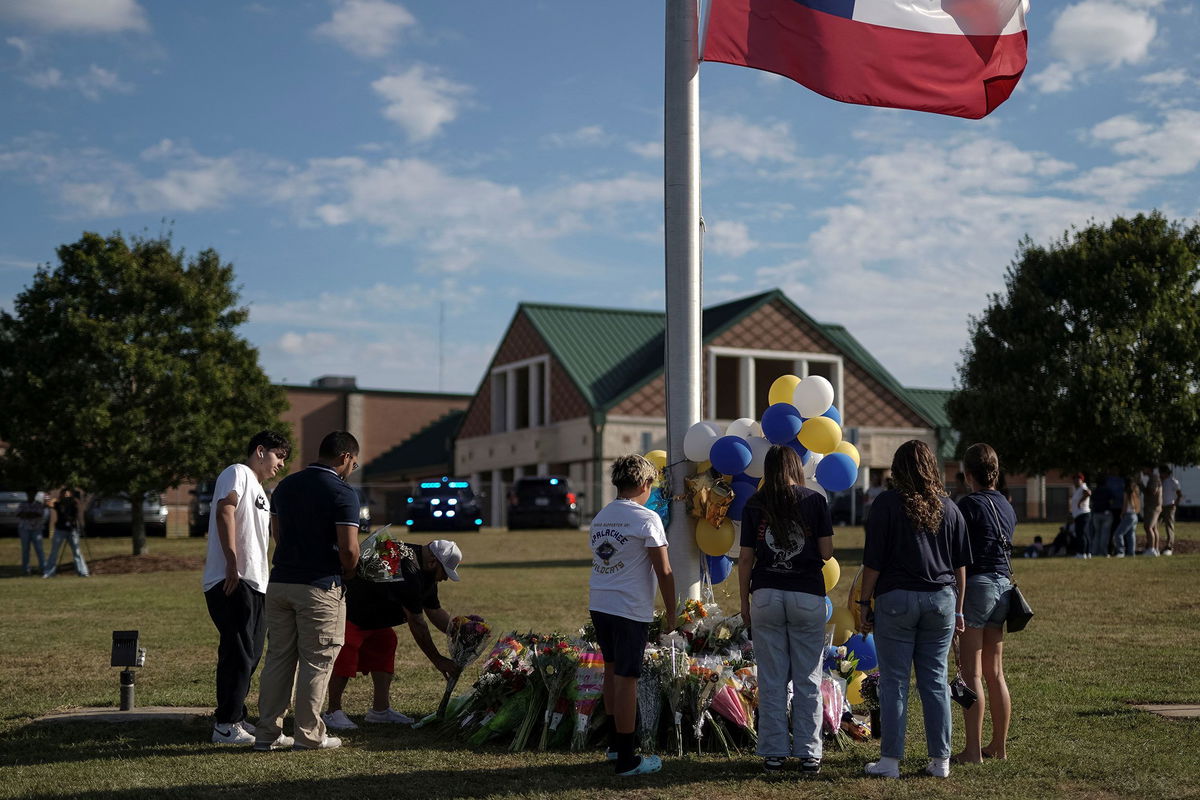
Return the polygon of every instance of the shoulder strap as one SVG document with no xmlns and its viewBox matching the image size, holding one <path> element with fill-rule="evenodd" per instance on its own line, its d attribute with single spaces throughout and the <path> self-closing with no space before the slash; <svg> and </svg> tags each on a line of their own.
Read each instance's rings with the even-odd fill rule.
<svg viewBox="0 0 1200 800">
<path fill-rule="evenodd" d="M 1011 541 L 1012 533 L 1010 530 L 1007 543 L 1002 537 L 1001 546 L 1001 548 L 1005 555 L 1007 564 L 1010 572 L 1010 579 L 1015 583 L 1015 577 L 1012 570 L 1010 554 L 1012 548 Z M 990 497 L 983 495 L 991 509 L 997 530 L 1003 538 L 1004 528 L 999 513 Z"/>
</svg>

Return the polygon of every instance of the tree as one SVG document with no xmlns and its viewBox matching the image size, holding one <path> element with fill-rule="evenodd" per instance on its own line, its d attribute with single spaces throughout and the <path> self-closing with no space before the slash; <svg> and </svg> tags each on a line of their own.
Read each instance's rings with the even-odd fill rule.
<svg viewBox="0 0 1200 800">
<path fill-rule="evenodd" d="M 43 485 L 77 485 L 88 491 L 105 494 L 127 493 L 133 506 L 133 553 L 146 552 L 142 503 L 146 494 L 214 473 L 263 428 L 283 429 L 278 417 L 287 405 L 283 390 L 271 384 L 258 363 L 257 351 L 235 332 L 249 315 L 238 303 L 233 271 L 211 248 L 185 262 L 184 251 L 172 251 L 170 238 L 124 240 L 118 233 L 108 238 L 87 232 L 78 242 L 58 247 L 59 267 L 42 266 L 14 303 L 14 314 L 0 313 L 0 437 L 11 446 L 6 459 L 29 471 Z"/>
<path fill-rule="evenodd" d="M 1051 469 L 1094 471 L 1116 469 L 1127 476 L 1140 466 L 1162 463 L 1192 464 L 1200 461 L 1200 226 L 1184 227 L 1157 212 L 1074 231 L 1043 248 L 1026 237 L 1006 275 L 1007 293 L 991 296 L 983 314 L 970 322 L 970 339 L 959 368 L 960 390 L 949 400 L 948 413 L 964 444 L 982 440 L 994 445 L 1006 466 L 1036 474 Z"/>
</svg>

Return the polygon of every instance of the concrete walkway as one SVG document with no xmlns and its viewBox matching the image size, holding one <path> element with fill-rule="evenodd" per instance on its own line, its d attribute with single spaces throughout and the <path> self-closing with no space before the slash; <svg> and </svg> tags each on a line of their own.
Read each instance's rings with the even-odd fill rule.
<svg viewBox="0 0 1200 800">
<path fill-rule="evenodd" d="M 34 719 L 34 723 L 103 722 L 117 723 L 134 722 L 191 722 L 201 717 L 211 717 L 214 710 L 210 707 L 172 707 L 146 706 L 123 712 L 120 708 L 103 707 L 80 708 L 54 712 Z"/>
<path fill-rule="evenodd" d="M 1200 718 L 1200 705 L 1188 704 L 1146 704 L 1142 705 L 1134 705 L 1134 708 L 1153 713 L 1169 718 Z"/>
</svg>

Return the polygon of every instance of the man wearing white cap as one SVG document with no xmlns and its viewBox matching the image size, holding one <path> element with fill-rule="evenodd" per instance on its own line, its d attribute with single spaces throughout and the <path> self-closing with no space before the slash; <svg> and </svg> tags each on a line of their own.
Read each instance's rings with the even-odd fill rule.
<svg viewBox="0 0 1200 800">
<path fill-rule="evenodd" d="M 359 727 L 342 710 L 342 697 L 349 680 L 359 674 L 370 674 L 373 682 L 373 703 L 363 720 L 368 723 L 410 724 L 413 719 L 391 708 L 389 695 L 394 673 L 397 639 L 394 626 L 407 624 L 415 642 L 439 672 L 448 677 L 457 673 L 460 667 L 440 653 L 431 635 L 428 622 L 444 633 L 449 628 L 450 616 L 440 605 L 437 584 L 446 580 L 459 581 L 457 568 L 463 558 L 460 548 L 450 540 L 435 540 L 426 545 L 404 544 L 401 549 L 400 581 L 379 583 L 371 582 L 356 577 L 347 582 L 345 643 L 335 662 L 328 690 L 328 711 L 322 716 L 326 726 L 336 730 L 351 730 Z"/>
</svg>

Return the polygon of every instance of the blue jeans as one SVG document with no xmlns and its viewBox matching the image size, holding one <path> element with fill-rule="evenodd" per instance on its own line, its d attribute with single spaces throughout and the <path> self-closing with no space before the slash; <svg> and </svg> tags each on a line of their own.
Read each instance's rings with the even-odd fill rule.
<svg viewBox="0 0 1200 800">
<path fill-rule="evenodd" d="M 1090 540 L 1091 524 L 1091 519 L 1092 515 L 1088 512 L 1084 512 L 1074 517 L 1073 521 L 1074 529 L 1074 535 L 1072 543 L 1073 554 L 1087 554 L 1091 553 L 1091 544 Z"/>
<path fill-rule="evenodd" d="M 45 559 L 43 545 L 42 527 L 40 520 L 35 526 L 19 525 L 18 530 L 20 541 L 22 571 L 26 574 L 30 574 L 30 546 L 36 552 L 39 572 L 45 572 Z"/>
<path fill-rule="evenodd" d="M 825 598 L 814 594 L 776 589 L 756 589 L 751 596 L 753 642 L 758 665 L 759 716 L 757 753 L 765 757 L 783 757 L 820 758 L 822 754 L 821 726 L 822 722 L 822 703 L 820 693 L 825 627 Z M 793 691 L 789 747 L 788 688 L 790 681 Z"/>
<path fill-rule="evenodd" d="M 50 557 L 48 566 L 44 574 L 51 577 L 56 574 L 60 549 L 64 541 L 70 544 L 77 574 L 82 577 L 87 577 L 89 574 L 87 566 L 80 549 L 80 532 L 76 530 L 67 530 L 55 528 L 52 540 Z"/>
<path fill-rule="evenodd" d="M 951 732 L 951 713 L 947 669 L 947 658 L 954 630 L 955 590 L 947 587 L 938 591 L 928 592 L 895 589 L 875 597 L 875 639 L 880 671 L 879 693 L 882 729 L 881 755 L 901 760 L 904 752 L 910 674 L 915 666 L 917 685 L 922 704 L 929 758 L 948 758 L 950 754 Z"/>
<path fill-rule="evenodd" d="M 1111 513 L 1106 510 L 1091 513 L 1092 532 L 1091 537 L 1091 555 L 1105 557 L 1109 552 L 1113 518 Z"/>
<path fill-rule="evenodd" d="M 1116 541 L 1115 546 L 1118 555 L 1134 556 L 1136 552 L 1136 532 L 1138 517 L 1136 513 L 1130 512 L 1122 515 L 1114 536 Z"/>
</svg>

